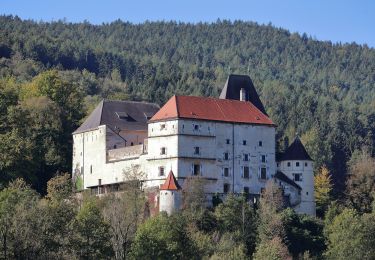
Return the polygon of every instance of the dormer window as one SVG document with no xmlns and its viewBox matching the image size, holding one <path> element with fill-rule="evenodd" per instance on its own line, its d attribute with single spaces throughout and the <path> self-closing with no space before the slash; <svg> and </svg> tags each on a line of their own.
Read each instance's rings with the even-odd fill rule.
<svg viewBox="0 0 375 260">
<path fill-rule="evenodd" d="M 115 112 L 116 115 L 119 119 L 128 121 L 129 122 L 134 122 L 137 121 L 128 114 L 129 113 L 123 112 Z"/>
</svg>

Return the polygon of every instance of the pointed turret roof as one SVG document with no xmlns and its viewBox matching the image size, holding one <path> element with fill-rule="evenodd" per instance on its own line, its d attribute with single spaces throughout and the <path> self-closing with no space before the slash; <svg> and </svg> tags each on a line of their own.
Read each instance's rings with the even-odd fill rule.
<svg viewBox="0 0 375 260">
<path fill-rule="evenodd" d="M 266 111 L 252 82 L 252 81 L 249 76 L 245 75 L 237 75 L 231 74 L 228 78 L 220 95 L 220 99 L 225 99 L 240 100 L 240 94 L 241 88 L 244 88 L 248 94 L 248 101 L 250 102 L 256 107 L 264 114 L 267 115 Z"/>
<path fill-rule="evenodd" d="M 282 155 L 280 159 L 280 161 L 291 160 L 308 160 L 313 161 L 312 159 L 307 152 L 301 141 L 299 137 L 297 136 L 293 142 L 286 150 Z"/>
<path fill-rule="evenodd" d="M 168 175 L 165 182 L 160 186 L 160 190 L 180 190 L 181 188 L 173 173 L 173 171 L 171 170 Z"/>
</svg>

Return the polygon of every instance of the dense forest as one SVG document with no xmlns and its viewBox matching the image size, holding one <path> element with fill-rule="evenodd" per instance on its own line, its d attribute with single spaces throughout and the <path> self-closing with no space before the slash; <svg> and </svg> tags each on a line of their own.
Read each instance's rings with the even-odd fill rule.
<svg viewBox="0 0 375 260">
<path fill-rule="evenodd" d="M 249 259 L 322 259 L 374 259 L 374 243 L 375 201 L 375 49 L 360 45 L 325 42 L 272 26 L 240 21 L 218 21 L 214 23 L 149 22 L 134 24 L 118 20 L 109 24 L 72 23 L 61 21 L 48 23 L 24 20 L 10 16 L 0 16 L 0 259 Z M 162 214 L 150 219 L 144 195 L 137 187 L 127 186 L 121 196 L 99 199 L 83 192 L 80 198 L 73 194 L 68 174 L 71 170 L 72 146 L 71 134 L 102 98 L 152 101 L 161 105 L 173 94 L 218 96 L 229 73 L 248 74 L 252 79 L 269 115 L 278 126 L 277 131 L 278 151 L 282 152 L 297 133 L 315 162 L 315 186 L 318 218 L 297 215 L 294 210 L 283 208 L 278 188 L 269 183 L 261 201 L 253 205 L 241 196 L 231 196 L 224 202 L 215 200 L 213 208 L 206 209 L 202 200 L 202 180 L 191 180 L 191 187 L 184 187 L 183 211 L 169 216 Z"/>
<path fill-rule="evenodd" d="M 70 133 L 101 98 L 144 100 L 162 104 L 173 94 L 217 96 L 230 73 L 248 74 L 252 78 L 270 116 L 278 126 L 279 151 L 283 150 L 288 143 L 298 133 L 315 161 L 317 169 L 324 165 L 328 167 L 333 177 L 336 195 L 343 190 L 349 161 L 353 153 L 365 147 L 374 156 L 375 130 L 375 49 L 355 44 L 336 44 L 320 41 L 268 25 L 237 21 L 218 21 L 214 23 L 147 22 L 140 24 L 132 24 L 118 20 L 110 24 L 94 25 L 87 22 L 73 24 L 63 21 L 49 23 L 24 20 L 10 16 L 0 16 L 0 76 L 2 80 L 3 99 L 1 113 L 3 128 L 0 135 L 9 135 L 9 129 L 15 129 L 15 125 L 6 127 L 5 117 L 12 117 L 12 105 L 17 105 L 19 109 L 36 111 L 31 107 L 37 104 L 26 99 L 44 96 L 50 97 L 45 106 L 55 106 L 57 113 L 61 113 L 58 131 L 64 135 L 48 137 L 50 142 L 55 142 L 55 151 L 43 151 L 42 145 L 47 149 L 51 146 L 39 143 L 34 145 L 41 155 L 55 153 L 52 164 L 43 157 L 35 168 L 26 168 L 33 184 L 40 191 L 45 190 L 46 182 L 57 170 L 70 171 Z M 75 103 L 68 104 L 57 95 L 45 94 L 47 88 L 39 86 L 41 90 L 30 93 L 25 86 L 47 84 L 48 80 L 57 80 L 66 85 L 63 89 L 75 89 Z M 16 171 L 25 170 L 25 166 L 13 165 L 8 154 L 2 161 L 1 172 L 8 180 L 15 176 L 23 176 Z M 0 148 L 15 150 L 16 142 Z M 27 156 L 19 154 L 25 161 Z M 13 101 L 8 95 L 13 95 Z"/>
</svg>

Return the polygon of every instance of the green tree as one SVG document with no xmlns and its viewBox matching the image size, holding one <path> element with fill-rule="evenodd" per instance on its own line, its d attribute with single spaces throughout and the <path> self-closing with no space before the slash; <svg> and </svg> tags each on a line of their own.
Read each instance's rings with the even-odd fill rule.
<svg viewBox="0 0 375 260">
<path fill-rule="evenodd" d="M 327 227 L 328 248 L 325 254 L 328 259 L 343 259 L 341 260 L 350 259 L 373 259 L 375 253 L 374 249 L 375 247 L 374 226 L 373 224 L 375 220 L 373 215 L 367 214 L 360 216 L 354 209 L 344 209 L 342 213 L 335 217 L 331 225 Z"/>
<path fill-rule="evenodd" d="M 71 247 L 72 246 L 76 254 L 82 259 L 102 259 L 109 258 L 113 256 L 113 250 L 111 246 L 110 239 L 110 229 L 109 224 L 105 222 L 100 211 L 98 207 L 95 203 L 94 199 L 90 199 L 84 202 L 73 223 L 74 238 L 71 242 Z"/>
<path fill-rule="evenodd" d="M 145 223 L 141 225 L 137 231 L 135 239 L 132 245 L 130 254 L 131 258 L 138 259 L 193 259 L 198 256 L 194 255 L 198 252 L 189 237 L 186 228 L 186 221 L 183 217 L 183 215 L 175 214 L 169 217 L 165 214 L 159 214 L 158 216 L 148 219 Z"/>
</svg>

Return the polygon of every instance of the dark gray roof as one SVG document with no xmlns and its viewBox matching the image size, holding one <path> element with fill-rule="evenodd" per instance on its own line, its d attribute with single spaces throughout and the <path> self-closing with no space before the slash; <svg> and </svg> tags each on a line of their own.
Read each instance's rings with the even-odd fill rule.
<svg viewBox="0 0 375 260">
<path fill-rule="evenodd" d="M 227 99 L 240 100 L 240 92 L 241 88 L 244 88 L 248 94 L 248 101 L 249 101 L 255 106 L 263 113 L 267 115 L 263 105 L 249 76 L 245 75 L 237 75 L 231 74 L 228 78 L 224 87 L 220 95 L 220 99 Z"/>
<path fill-rule="evenodd" d="M 293 142 L 280 157 L 280 160 L 278 161 L 295 160 L 308 160 L 312 161 L 311 157 L 310 157 L 302 143 L 298 136 L 297 136 Z"/>
<path fill-rule="evenodd" d="M 147 121 L 161 108 L 156 104 L 143 102 L 125 101 L 118 101 L 102 100 L 98 105 L 84 122 L 73 134 L 79 133 L 91 130 L 96 128 L 101 125 L 106 125 L 115 131 L 124 129 L 131 130 L 147 130 Z"/>
<path fill-rule="evenodd" d="M 277 172 L 274 177 L 284 182 L 289 184 L 290 185 L 300 190 L 302 190 L 302 188 L 296 183 L 288 177 L 283 173 L 281 171 L 277 171 Z"/>
</svg>

